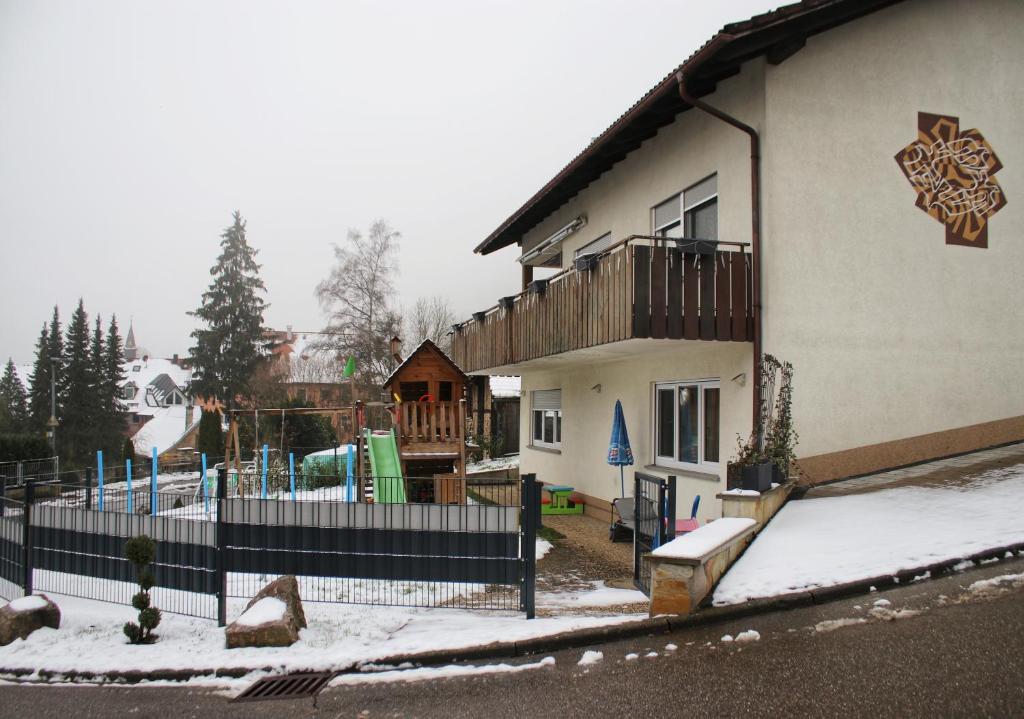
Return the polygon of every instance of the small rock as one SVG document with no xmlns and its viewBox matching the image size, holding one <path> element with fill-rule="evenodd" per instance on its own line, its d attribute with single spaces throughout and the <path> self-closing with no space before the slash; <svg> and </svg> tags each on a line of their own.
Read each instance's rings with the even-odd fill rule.
<svg viewBox="0 0 1024 719">
<path fill-rule="evenodd" d="M 226 648 L 259 647 L 276 647 L 289 646 L 299 640 L 299 630 L 307 626 L 299 594 L 297 581 L 294 576 L 288 575 L 279 578 L 266 586 L 248 603 L 241 617 L 225 629 Z M 254 613 L 257 617 L 274 615 L 266 610 L 276 605 L 278 613 L 265 621 L 254 623 L 245 615 L 259 603 Z"/>
<path fill-rule="evenodd" d="M 892 602 L 884 598 L 880 598 L 874 602 L 873 606 L 881 608 L 888 608 L 892 606 Z"/>
<path fill-rule="evenodd" d="M 25 639 L 35 631 L 43 627 L 58 629 L 60 625 L 61 615 L 59 607 L 44 595 L 40 594 L 17 599 L 0 608 L 0 647 L 9 644 L 18 638 Z"/>
</svg>

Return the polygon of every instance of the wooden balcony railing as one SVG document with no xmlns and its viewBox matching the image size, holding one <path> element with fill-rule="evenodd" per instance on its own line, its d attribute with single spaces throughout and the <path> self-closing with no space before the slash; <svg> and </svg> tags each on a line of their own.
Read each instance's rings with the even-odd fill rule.
<svg viewBox="0 0 1024 719">
<path fill-rule="evenodd" d="M 743 244 L 631 236 L 596 256 L 554 276 L 531 284 L 531 288 L 453 328 L 452 356 L 468 372 L 514 364 L 574 350 L 636 338 L 742 341 L 753 341 L 750 255 Z"/>
<path fill-rule="evenodd" d="M 447 444 L 461 445 L 465 436 L 464 432 L 463 405 L 460 401 L 404 402 L 398 405 L 401 443 L 403 450 L 409 445 L 418 444 L 440 445 Z"/>
</svg>

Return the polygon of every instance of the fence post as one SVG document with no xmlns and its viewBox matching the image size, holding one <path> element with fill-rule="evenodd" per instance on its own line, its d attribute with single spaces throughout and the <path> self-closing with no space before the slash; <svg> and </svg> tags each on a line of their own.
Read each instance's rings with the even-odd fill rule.
<svg viewBox="0 0 1024 719">
<path fill-rule="evenodd" d="M 89 511 L 92 507 L 92 467 L 87 467 L 85 471 L 85 508 Z"/>
<path fill-rule="evenodd" d="M 666 484 L 664 480 L 659 480 L 657 487 L 657 501 L 654 521 L 656 522 L 652 550 L 656 549 L 664 544 L 666 539 L 666 525 L 664 515 L 666 504 Z"/>
<path fill-rule="evenodd" d="M 33 592 L 32 545 L 31 518 L 31 509 L 34 498 L 34 486 L 31 479 L 26 482 L 24 487 L 23 508 L 23 566 L 24 574 L 23 585 L 25 596 L 30 596 Z"/>
<path fill-rule="evenodd" d="M 535 473 L 522 475 L 521 493 L 522 559 L 524 564 L 523 569 L 520 602 L 520 609 L 526 613 L 526 619 L 533 619 L 535 615 L 536 546 L 537 531 L 540 520 L 540 504 L 538 487 Z"/>
<path fill-rule="evenodd" d="M 262 448 L 262 466 L 261 489 L 261 499 L 267 499 L 268 491 L 268 445 L 264 444 Z"/>
<path fill-rule="evenodd" d="M 633 567 L 634 569 L 633 574 L 634 584 L 639 585 L 641 577 L 640 568 L 641 563 L 640 556 L 640 548 L 637 538 L 639 532 L 641 528 L 640 516 L 641 498 L 642 500 L 641 487 L 641 480 L 634 471 L 634 490 L 633 495 L 634 499 L 633 534 L 633 550 L 634 558 Z"/>
<path fill-rule="evenodd" d="M 217 578 L 217 616 L 218 626 L 226 626 L 227 575 L 226 566 L 226 535 L 224 515 L 226 508 L 226 469 L 217 468 L 215 471 L 217 479 L 216 502 L 217 513 L 216 518 Z"/>
<path fill-rule="evenodd" d="M 97 490 L 98 494 L 97 498 L 98 502 L 98 509 L 103 512 L 104 506 L 104 478 L 103 455 L 102 449 L 101 451 L 97 451 Z"/>
<path fill-rule="evenodd" d="M 126 459 L 126 469 L 127 511 L 128 515 L 133 513 L 133 500 L 132 477 L 132 459 Z"/>
<path fill-rule="evenodd" d="M 675 538 L 676 515 L 676 476 L 670 475 L 667 480 L 666 517 L 666 541 L 670 541 Z"/>
<path fill-rule="evenodd" d="M 150 498 L 150 514 L 154 517 L 158 515 L 158 502 L 159 498 L 157 490 L 158 462 L 158 452 L 155 446 L 152 449 L 151 477 Z"/>
<path fill-rule="evenodd" d="M 294 457 L 294 453 L 289 451 L 289 471 L 290 491 L 291 501 L 295 502 L 296 498 L 295 476 Z"/>
</svg>

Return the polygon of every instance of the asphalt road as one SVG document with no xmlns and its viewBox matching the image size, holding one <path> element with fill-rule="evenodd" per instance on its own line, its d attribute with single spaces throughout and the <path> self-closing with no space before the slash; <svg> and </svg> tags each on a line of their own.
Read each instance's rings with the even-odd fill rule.
<svg viewBox="0 0 1024 719">
<path fill-rule="evenodd" d="M 788 716 L 999 717 L 1024 716 L 1024 581 L 984 591 L 969 591 L 971 583 L 1000 575 L 1024 573 L 1024 561 L 1015 560 L 863 597 L 595 647 L 604 653 L 603 661 L 586 667 L 577 664 L 584 650 L 554 652 L 555 666 L 453 679 L 370 683 L 327 689 L 313 705 L 312 699 L 231 704 L 224 695 L 196 689 L 161 687 L 112 688 L 0 686 L 0 715 L 7 717 L 289 717 L 595 717 L 734 717 L 779 714 Z M 723 642 L 721 637 L 750 629 L 760 632 L 760 639 L 749 643 Z M 882 596 L 893 603 L 889 609 L 873 609 L 873 602 Z M 541 660 L 541 656 L 509 662 L 519 664 Z M 675 652 L 665 652 L 668 642 L 679 646 Z M 641 656 L 633 661 L 625 658 L 630 652 Z"/>
</svg>

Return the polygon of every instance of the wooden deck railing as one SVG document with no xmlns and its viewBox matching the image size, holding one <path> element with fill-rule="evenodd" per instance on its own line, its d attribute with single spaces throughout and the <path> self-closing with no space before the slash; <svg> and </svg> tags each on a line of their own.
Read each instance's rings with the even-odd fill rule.
<svg viewBox="0 0 1024 719">
<path fill-rule="evenodd" d="M 591 268 L 567 269 L 545 281 L 533 283 L 533 289 L 510 298 L 456 328 L 453 333 L 452 356 L 468 372 L 517 363 L 579 349 L 635 338 L 753 341 L 750 255 L 740 243 L 735 251 L 722 250 L 727 244 L 698 241 L 677 242 L 633 235 L 592 259 Z"/>
<path fill-rule="evenodd" d="M 402 448 L 412 444 L 439 444 L 450 443 L 458 445 L 464 441 L 463 405 L 458 401 L 443 402 L 434 402 L 404 402 L 399 405 L 400 431 Z"/>
</svg>

